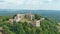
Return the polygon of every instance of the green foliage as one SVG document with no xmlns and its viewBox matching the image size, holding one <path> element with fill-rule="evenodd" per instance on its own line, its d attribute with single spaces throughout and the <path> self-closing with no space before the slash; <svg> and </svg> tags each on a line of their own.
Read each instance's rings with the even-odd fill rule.
<svg viewBox="0 0 60 34">
<path fill-rule="evenodd" d="M 4 30 L 4 32 L 6 32 L 8 34 L 59 34 L 59 33 L 56 26 L 54 25 L 57 25 L 52 22 L 47 20 L 43 20 L 45 21 L 41 21 L 41 26 L 38 28 L 34 28 L 36 27 L 32 26 L 32 24 L 25 22 L 24 23 L 20 22 L 18 23 L 14 22 L 12 26 L 11 24 L 9 25 L 5 25 L 3 26 Z M 12 33 L 9 33 L 10 32 Z"/>
<path fill-rule="evenodd" d="M 38 15 L 40 14 L 35 14 L 35 19 L 40 20 L 40 18 L 43 16 Z"/>
<path fill-rule="evenodd" d="M 56 28 L 57 24 L 54 20 L 47 18 L 44 19 L 46 20 L 41 21 L 40 27 L 37 27 L 37 28 L 32 25 L 31 23 L 23 22 L 17 22 L 19 23 L 13 22 L 13 24 L 8 24 L 10 23 L 6 22 L 8 20 L 0 21 L 0 26 L 3 27 L 3 30 L 5 34 L 60 34 L 58 31 L 57 26 Z M 40 19 L 41 16 L 36 14 L 35 15 L 35 19 L 38 19 L 36 20 Z M 10 17 L 9 18 L 7 17 L 6 19 L 9 19 Z"/>
<path fill-rule="evenodd" d="M 4 25 L 2 26 L 3 28 L 3 30 L 5 34 L 16 34 L 14 33 L 13 32 L 9 30 L 8 26 Z"/>
<path fill-rule="evenodd" d="M 40 19 L 40 15 L 36 14 L 35 15 L 35 19 L 39 20 Z"/>
<path fill-rule="evenodd" d="M 58 30 L 56 26 L 58 25 L 53 21 L 49 19 L 47 20 L 41 21 L 41 26 L 42 30 L 44 33 L 45 34 L 45 33 L 48 34 L 58 34 Z"/>
<path fill-rule="evenodd" d="M 18 15 L 16 14 L 13 16 L 13 18 Z"/>
</svg>

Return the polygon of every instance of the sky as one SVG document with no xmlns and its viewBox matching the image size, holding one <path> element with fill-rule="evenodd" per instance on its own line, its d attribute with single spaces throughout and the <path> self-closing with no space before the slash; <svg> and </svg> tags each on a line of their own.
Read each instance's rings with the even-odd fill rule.
<svg viewBox="0 0 60 34">
<path fill-rule="evenodd" d="M 60 10 L 60 0 L 0 0 L 0 9 L 14 9 L 27 10 Z"/>
</svg>

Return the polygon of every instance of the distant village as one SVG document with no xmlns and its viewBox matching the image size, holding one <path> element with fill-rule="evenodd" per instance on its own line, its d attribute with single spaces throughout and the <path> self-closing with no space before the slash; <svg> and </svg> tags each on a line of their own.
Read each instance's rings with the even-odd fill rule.
<svg viewBox="0 0 60 34">
<path fill-rule="evenodd" d="M 14 18 L 10 19 L 9 20 L 10 24 L 11 23 L 15 21 L 16 23 L 21 22 L 25 22 L 25 21 L 32 24 L 33 26 L 40 27 L 40 22 L 46 18 L 40 18 L 40 20 L 36 20 L 34 14 L 33 14 L 30 12 L 26 14 L 17 14 Z"/>
</svg>

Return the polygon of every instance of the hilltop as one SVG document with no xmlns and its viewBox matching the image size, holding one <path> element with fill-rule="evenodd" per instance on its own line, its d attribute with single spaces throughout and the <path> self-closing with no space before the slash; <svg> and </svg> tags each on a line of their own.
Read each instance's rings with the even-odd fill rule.
<svg viewBox="0 0 60 34">
<path fill-rule="evenodd" d="M 22 22 L 17 18 L 20 21 L 16 22 L 16 20 L 12 22 L 9 21 L 12 18 L 12 19 L 15 19 L 15 18 L 17 15 L 22 15 L 22 14 L 18 14 L 11 17 L 4 17 L 4 18 L 0 17 L 2 19 L 0 20 L 0 26 L 2 27 L 5 34 L 60 34 L 56 26 L 57 26 L 57 22 L 54 21 L 55 21 L 49 18 L 46 17 L 44 17 L 38 14 L 34 14 L 35 15 L 35 20 L 33 19 L 33 20 L 30 20 L 28 17 L 29 21 L 34 21 L 37 20 L 38 23 L 35 23 L 35 25 L 31 24 L 35 22 L 26 22 L 26 21 L 25 22 Z M 42 21 L 38 21 L 39 20 L 42 18 L 44 19 Z M 36 27 L 36 24 L 38 24 L 37 26 L 39 27 Z M 30 15 L 27 15 L 30 16 Z M 14 18 L 13 17 L 14 17 Z M 25 19 L 24 19 L 25 20 Z M 9 22 L 8 22 L 9 21 Z"/>
</svg>

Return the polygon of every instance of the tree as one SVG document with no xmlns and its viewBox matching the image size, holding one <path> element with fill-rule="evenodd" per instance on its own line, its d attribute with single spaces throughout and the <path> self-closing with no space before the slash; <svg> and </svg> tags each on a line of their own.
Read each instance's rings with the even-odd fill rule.
<svg viewBox="0 0 60 34">
<path fill-rule="evenodd" d="M 3 29 L 4 33 L 7 34 L 16 34 L 11 31 L 9 29 L 5 24 L 3 27 Z"/>
<path fill-rule="evenodd" d="M 17 33 L 20 34 L 25 34 L 25 32 L 21 23 L 17 25 L 18 29 L 17 27 Z"/>
<path fill-rule="evenodd" d="M 40 20 L 40 15 L 39 14 L 35 14 L 35 19 Z"/>
</svg>

